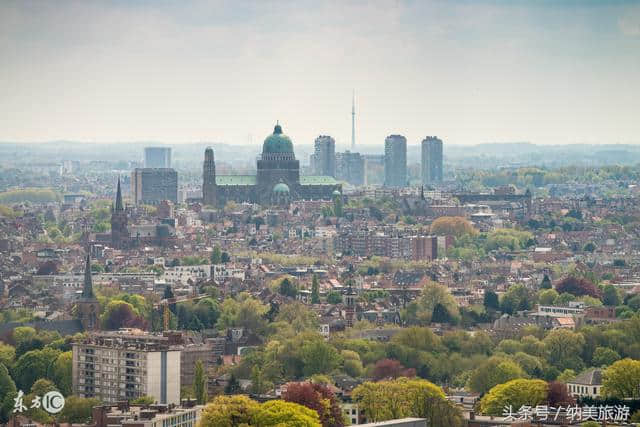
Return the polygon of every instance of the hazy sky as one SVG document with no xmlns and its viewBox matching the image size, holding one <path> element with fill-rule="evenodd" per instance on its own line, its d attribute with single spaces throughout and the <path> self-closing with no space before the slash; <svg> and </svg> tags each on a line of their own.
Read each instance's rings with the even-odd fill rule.
<svg viewBox="0 0 640 427">
<path fill-rule="evenodd" d="M 447 143 L 463 144 L 504 141 L 528 141 L 540 144 L 584 142 L 589 143 L 640 143 L 640 1 L 583 0 L 351 1 L 296 0 L 292 1 L 161 1 L 1 1 L 0 6 L 0 141 L 40 141 L 56 139 L 107 141 L 157 140 L 172 143 L 202 141 L 260 144 L 278 119 L 296 143 L 311 143 L 317 134 L 332 134 L 340 144 L 351 141 L 351 89 L 356 91 L 358 142 L 380 145 L 389 133 L 402 133 L 412 145 L 427 135 L 438 135 Z"/>
</svg>

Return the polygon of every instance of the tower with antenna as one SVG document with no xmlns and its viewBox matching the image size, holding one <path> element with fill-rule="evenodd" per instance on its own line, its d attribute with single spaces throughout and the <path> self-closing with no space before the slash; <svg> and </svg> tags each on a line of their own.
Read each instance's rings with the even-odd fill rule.
<svg viewBox="0 0 640 427">
<path fill-rule="evenodd" d="M 355 91 L 354 89 L 352 96 L 352 114 L 351 112 L 352 118 L 352 129 L 351 148 L 353 152 L 355 149 Z"/>
</svg>

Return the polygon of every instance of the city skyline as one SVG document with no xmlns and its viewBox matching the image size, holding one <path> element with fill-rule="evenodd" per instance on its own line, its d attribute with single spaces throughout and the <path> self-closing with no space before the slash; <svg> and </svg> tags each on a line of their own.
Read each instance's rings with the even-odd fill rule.
<svg viewBox="0 0 640 427">
<path fill-rule="evenodd" d="M 640 46 L 640 4 L 630 1 L 598 2 L 512 2 L 485 0 L 477 2 L 271 2 L 247 3 L 242 6 L 229 2 L 150 3 L 146 2 L 8 2 L 0 6 L 3 67 L 0 87 L 5 95 L 0 102 L 0 141 L 17 142 L 72 140 L 91 142 L 155 141 L 171 144 L 200 141 L 211 141 L 235 144 L 260 143 L 265 130 L 279 118 L 295 142 L 309 145 L 318 134 L 332 135 L 340 146 L 351 143 L 351 104 L 354 89 L 358 99 L 356 125 L 357 145 L 382 144 L 388 134 L 401 133 L 413 145 L 429 134 L 439 135 L 452 145 L 520 141 L 538 144 L 593 143 L 639 143 L 640 125 L 634 116 L 638 108 L 640 56 L 635 54 Z"/>
</svg>

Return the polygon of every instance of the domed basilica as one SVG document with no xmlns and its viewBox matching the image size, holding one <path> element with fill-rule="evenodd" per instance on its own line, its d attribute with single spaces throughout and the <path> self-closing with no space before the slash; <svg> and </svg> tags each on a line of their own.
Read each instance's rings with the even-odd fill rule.
<svg viewBox="0 0 640 427">
<path fill-rule="evenodd" d="M 280 125 L 276 124 L 273 133 L 264 140 L 261 158 L 257 160 L 257 175 L 216 175 L 213 149 L 209 147 L 205 151 L 205 157 L 203 169 L 203 204 L 219 207 L 223 207 L 227 201 L 246 202 L 257 203 L 263 205 L 274 205 L 283 206 L 294 200 L 331 200 L 334 196 L 334 192 L 341 193 L 341 185 L 332 176 L 300 176 L 300 167 L 293 150 L 293 144 L 290 138 L 284 134 Z"/>
</svg>

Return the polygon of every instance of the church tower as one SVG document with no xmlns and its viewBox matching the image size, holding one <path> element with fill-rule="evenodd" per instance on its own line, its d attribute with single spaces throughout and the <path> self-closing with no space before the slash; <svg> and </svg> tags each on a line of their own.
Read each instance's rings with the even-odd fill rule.
<svg viewBox="0 0 640 427">
<path fill-rule="evenodd" d="M 213 148 L 209 147 L 205 151 L 205 158 L 203 166 L 203 205 L 207 205 L 216 206 L 217 202 L 217 190 L 216 183 L 215 164 Z"/>
<path fill-rule="evenodd" d="M 93 293 L 90 255 L 87 255 L 86 259 L 84 275 L 84 281 L 82 294 L 76 305 L 77 316 L 81 322 L 84 329 L 88 331 L 97 330 L 99 329 L 99 323 L 98 318 L 100 309 L 98 301 Z"/>
<path fill-rule="evenodd" d="M 125 211 L 122 199 L 120 179 L 118 177 L 117 187 L 117 191 L 115 205 L 112 209 L 111 224 L 111 243 L 114 248 L 121 249 L 127 246 L 129 238 L 128 229 L 128 220 L 126 211 Z"/>
</svg>

